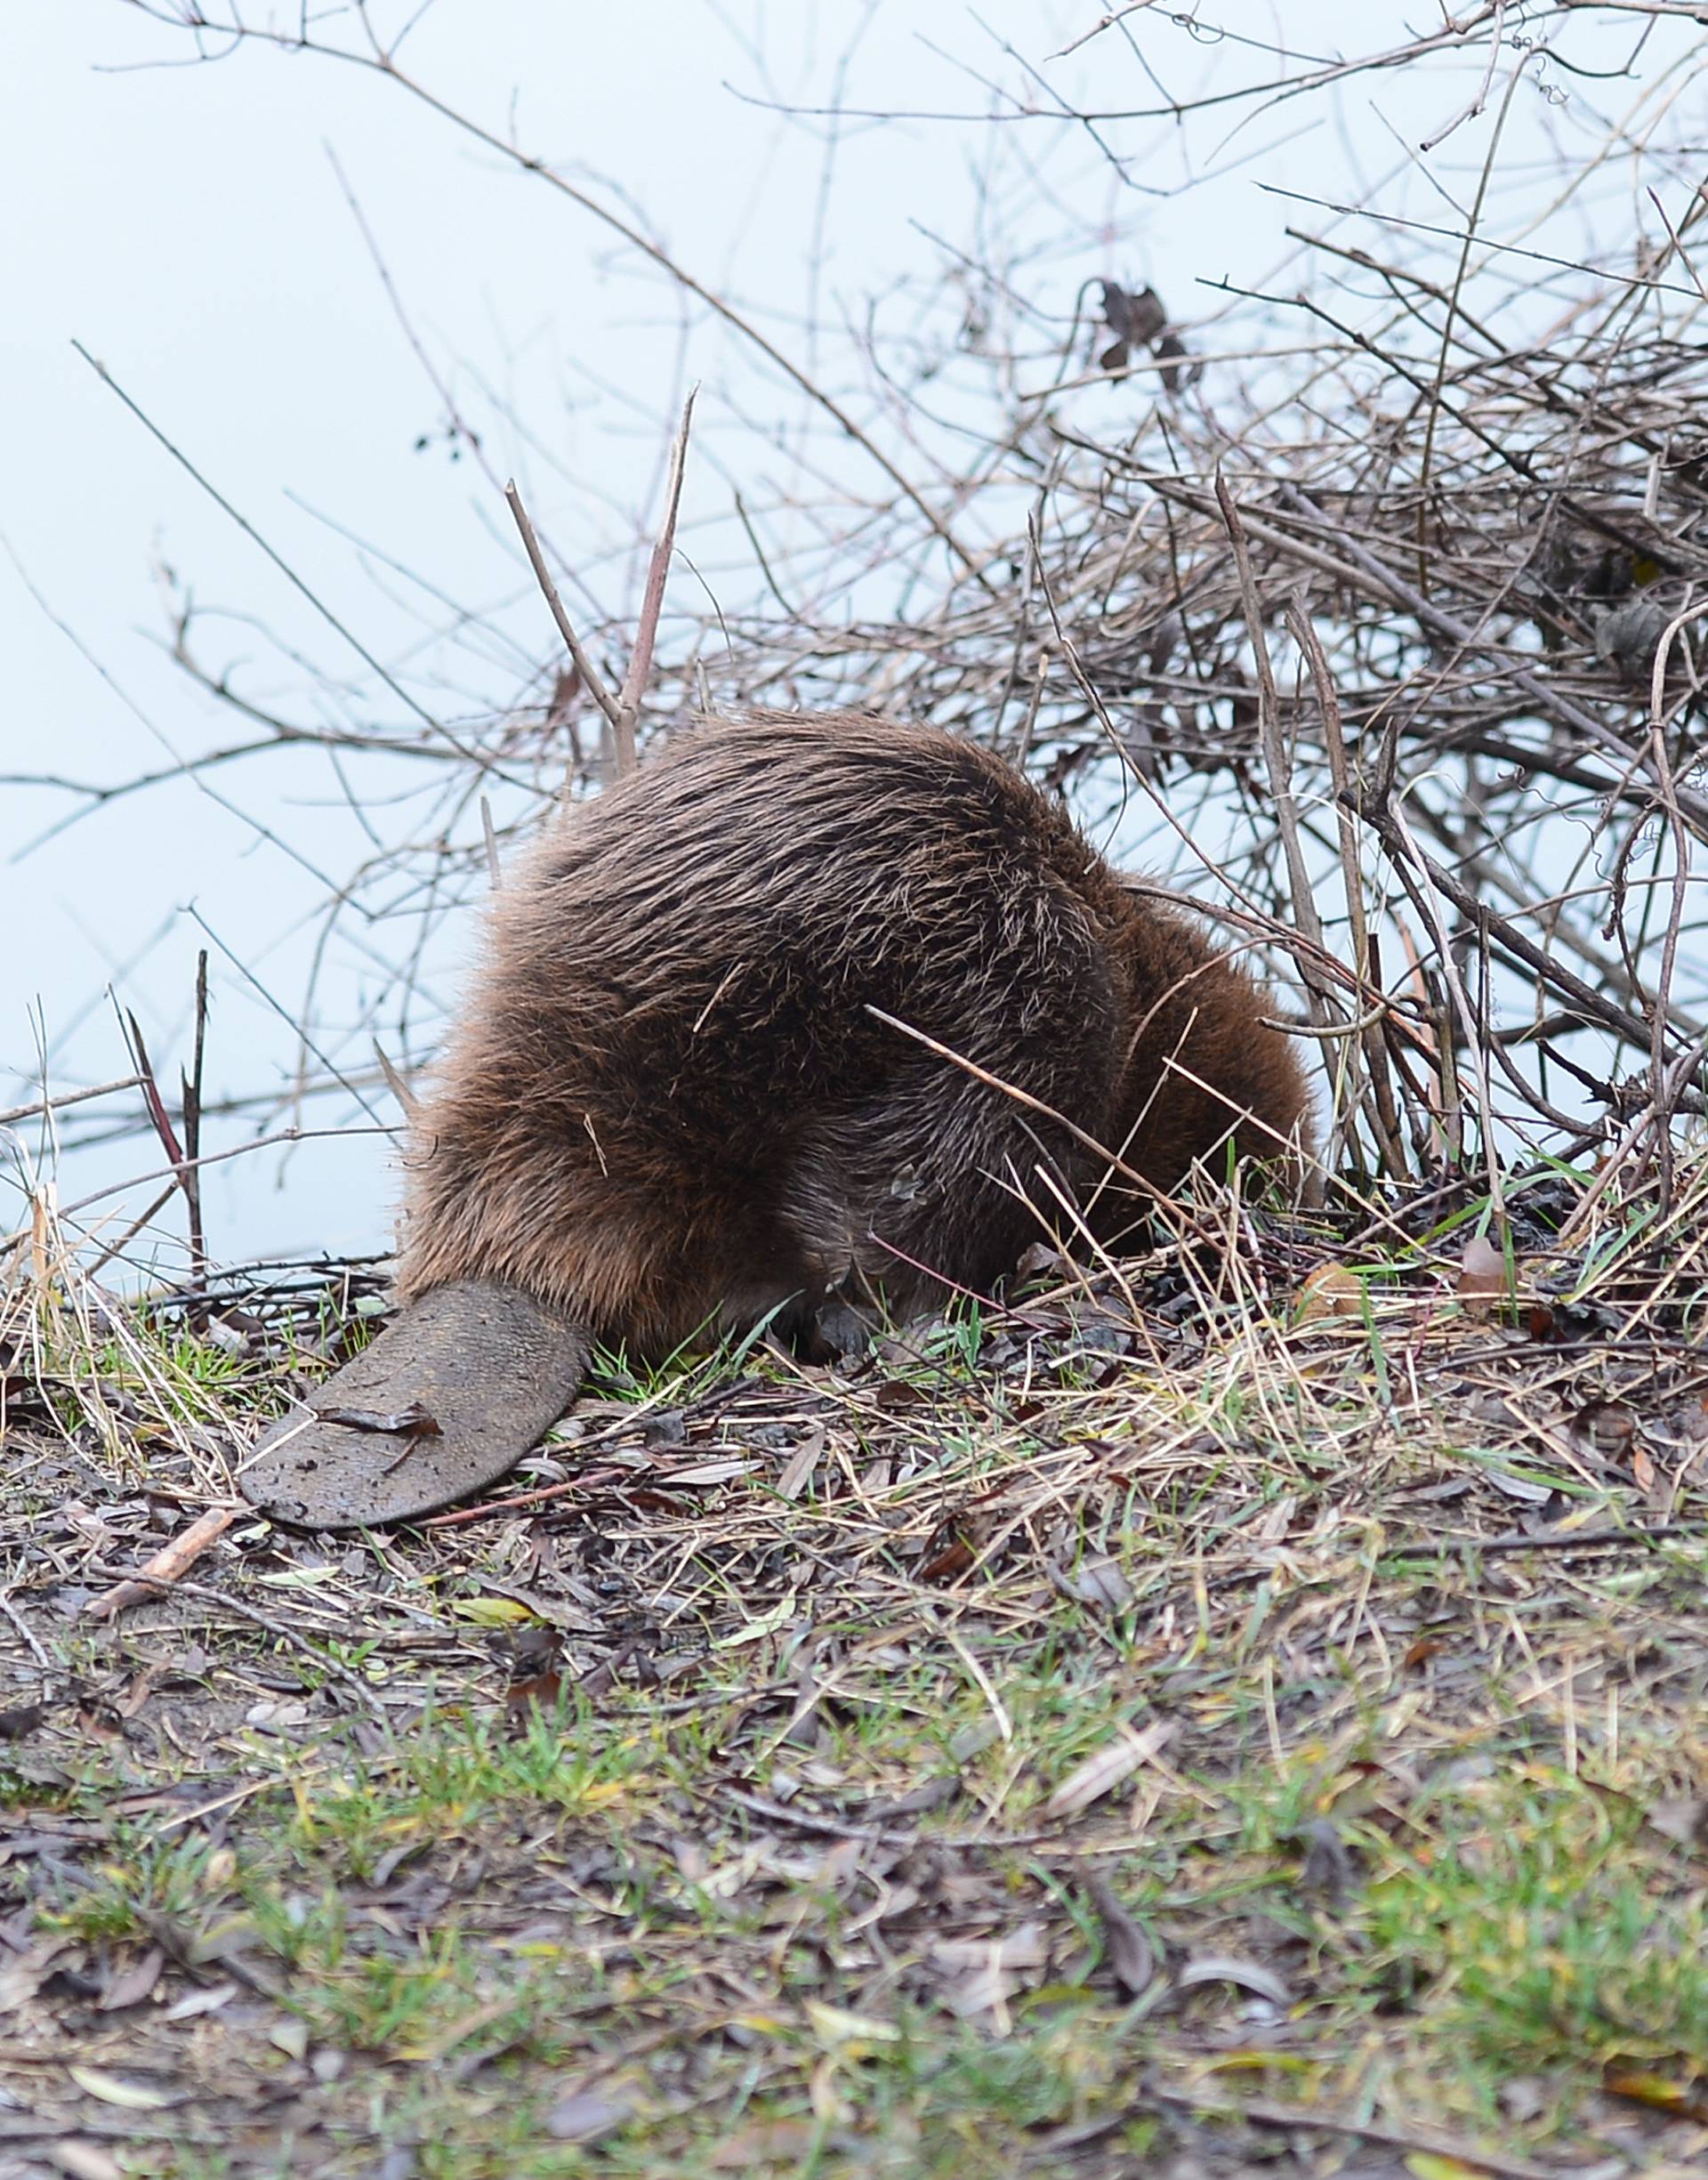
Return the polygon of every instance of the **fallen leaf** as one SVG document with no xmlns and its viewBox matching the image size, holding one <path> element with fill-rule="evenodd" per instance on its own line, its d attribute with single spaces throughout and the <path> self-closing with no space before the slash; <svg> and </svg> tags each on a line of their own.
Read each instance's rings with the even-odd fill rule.
<svg viewBox="0 0 1708 2180">
<path fill-rule="evenodd" d="M 901 2033 L 895 2024 L 841 2008 L 809 1997 L 804 2002 L 805 2010 L 821 2043 L 831 2048 L 854 2044 L 873 2044 L 895 2042 Z"/>
<path fill-rule="evenodd" d="M 1140 1732 L 1124 1725 L 1116 1735 L 1072 1770 L 1044 1802 L 1041 1813 L 1047 1820 L 1076 1813 L 1120 1784 L 1165 1745 L 1177 1730 L 1172 1720 L 1157 1720 Z"/>
<path fill-rule="evenodd" d="M 125 2169 L 100 2145 L 79 2138 L 62 2137 L 48 2145 L 48 2152 L 56 2165 L 73 2180 L 125 2180 Z"/>
<path fill-rule="evenodd" d="M 396 1412 L 382 1411 L 359 1407 L 327 1408 L 318 1411 L 321 1420 L 363 1432 L 425 1437 L 443 1435 L 438 1419 L 418 1401 Z"/>
<path fill-rule="evenodd" d="M 1157 1965 L 1155 1951 L 1145 1934 L 1118 1900 L 1111 1886 L 1100 1877 L 1093 1877 L 1087 1880 L 1086 1891 L 1099 1916 L 1105 1941 L 1105 1958 L 1117 1985 L 1131 1998 L 1138 1998 L 1154 1982 Z"/>
<path fill-rule="evenodd" d="M 200 1966 L 219 1961 L 238 1958 L 256 1947 L 261 1934 L 254 1918 L 246 1912 L 239 1911 L 222 1917 L 201 1929 L 189 1941 L 186 1950 L 188 1959 Z"/>
<path fill-rule="evenodd" d="M 1695 1848 L 1708 1847 L 1708 1800 L 1701 1797 L 1670 1797 L 1656 1800 L 1645 1812 L 1645 1821 L 1652 1829 L 1678 1844 Z"/>
<path fill-rule="evenodd" d="M 949 1754 L 957 1764 L 967 1764 L 1002 1738 L 1000 1729 L 993 1719 L 984 1717 L 957 1730 L 949 1742 Z"/>
<path fill-rule="evenodd" d="M 793 1502 L 802 1496 L 823 1453 L 827 1439 L 823 1426 L 815 1426 L 809 1431 L 786 1466 L 775 1488 L 779 1498 Z"/>
<path fill-rule="evenodd" d="M 1550 2108 L 1554 2099 L 1551 2085 L 1536 2076 L 1514 2076 L 1503 2082 L 1496 2092 L 1502 2111 L 1511 2120 L 1520 2125 L 1527 2125 L 1541 2118 Z"/>
<path fill-rule="evenodd" d="M 245 1723 L 257 1729 L 276 1733 L 291 1730 L 303 1724 L 308 1715 L 307 1705 L 301 1700 L 270 1698 L 252 1704 L 245 1714 Z"/>
<path fill-rule="evenodd" d="M 61 1955 L 70 1950 L 66 1941 L 54 1938 L 33 1949 L 30 1952 L 0 1969 L 0 2017 L 27 2004 L 52 1973 Z"/>
<path fill-rule="evenodd" d="M 482 2031 L 512 2016 L 516 2008 L 513 1997 L 504 1995 L 466 2013 L 432 2035 L 403 2047 L 403 2055 L 418 2063 L 435 2064 L 447 2056 L 450 2052 Z"/>
<path fill-rule="evenodd" d="M 1183 1990 L 1211 1982 L 1229 1982 L 1281 2008 L 1292 2005 L 1292 1995 L 1284 1980 L 1265 1966 L 1240 1957 L 1207 1954 L 1195 1957 L 1181 1968 L 1176 1978 L 1177 1988 Z"/>
<path fill-rule="evenodd" d="M 721 2143 L 703 2159 L 711 2169 L 747 2173 L 769 2168 L 793 2171 L 806 2170 L 809 2154 L 818 2136 L 818 2126 L 807 2120 L 785 2119 L 761 2122 L 741 2128 Z"/>
<path fill-rule="evenodd" d="M 1333 1316 L 1362 1316 L 1366 1304 L 1365 1282 L 1347 1267 L 1333 1263 L 1317 1266 L 1301 1283 L 1296 1321 L 1302 1324 Z"/>
<path fill-rule="evenodd" d="M 961 1780 L 953 1773 L 941 1773 L 907 1792 L 891 1799 L 869 1801 L 860 1812 L 862 1821 L 868 1824 L 887 1824 L 901 1818 L 925 1813 L 946 1805 L 962 1791 Z"/>
<path fill-rule="evenodd" d="M 938 1941 L 929 1948 L 931 1965 L 947 1976 L 940 1996 L 947 2009 L 964 2020 L 998 2011 L 1024 1981 L 1024 1972 L 1043 1966 L 1048 1954 L 1042 1925 L 1027 1922 L 1002 1937 L 973 1941 Z"/>
<path fill-rule="evenodd" d="M 231 1981 L 193 1990 L 165 2009 L 161 2018 L 170 2023 L 222 2010 L 238 1993 L 239 1986 Z"/>
<path fill-rule="evenodd" d="M 660 1480 L 673 1487 L 705 1487 L 735 1480 L 753 1473 L 759 1464 L 745 1458 L 727 1457 L 696 1464 L 666 1472 Z"/>
<path fill-rule="evenodd" d="M 1486 1472 L 1487 1480 L 1503 1496 L 1524 1505 L 1545 1506 L 1554 1498 L 1557 1487 L 1552 1481 L 1532 1476 L 1514 1469 L 1491 1465 Z"/>
<path fill-rule="evenodd" d="M 1580 1449 L 1591 1451 L 1607 1460 L 1618 1461 L 1631 1457 L 1638 1450 L 1636 1441 L 1638 1423 L 1634 1411 L 1623 1402 L 1592 1399 L 1577 1410 L 1570 1419 L 1567 1434 Z M 1651 1463 L 1648 1476 L 1654 1477 Z"/>
<path fill-rule="evenodd" d="M 627 2089 L 617 2087 L 601 2089 L 590 2087 L 571 2093 L 554 2104 L 546 2117 L 546 2130 L 556 2140 L 575 2143 L 591 2142 L 614 2133 L 633 2117 L 639 2107 L 635 2095 Z"/>
<path fill-rule="evenodd" d="M 133 2083 L 100 2069 L 72 2063 L 66 2069 L 69 2077 L 85 2093 L 115 2107 L 134 2111 L 157 2111 L 169 2109 L 174 2100 L 167 2095 L 141 2084 Z"/>
<path fill-rule="evenodd" d="M 1111 1558 L 1085 1562 L 1070 1574 L 1051 1565 L 1049 1570 L 1055 1585 L 1063 1595 L 1077 1602 L 1111 1611 L 1120 1611 L 1132 1602 L 1133 1589 L 1116 1562 Z"/>
<path fill-rule="evenodd" d="M 546 1713 L 553 1711 L 562 1698 L 564 1677 L 560 1670 L 552 1668 L 520 1680 L 512 1680 L 506 1687 L 504 1700 L 506 1712 L 519 1731 L 524 1730 L 530 1714 L 536 1708 Z"/>
<path fill-rule="evenodd" d="M 151 1994 L 162 1972 L 165 1960 L 164 1950 L 157 1945 L 125 1968 L 112 1974 L 96 2003 L 99 2011 L 120 2011 L 141 2003 Z"/>
<path fill-rule="evenodd" d="M 1302 2080 L 1315 2080 L 1320 2071 L 1320 2059 L 1300 2053 L 1284 2052 L 1267 2043 L 1261 2046 L 1227 2048 L 1198 2062 L 1204 2074 L 1217 2076 L 1252 2073 L 1265 2075 L 1292 2075 Z"/>
<path fill-rule="evenodd" d="M 954 1536 L 922 1560 L 918 1569 L 919 1580 L 938 1585 L 955 1580 L 969 1570 L 975 1562 L 976 1555 L 973 1546 L 963 1538 Z"/>
<path fill-rule="evenodd" d="M 1610 2069 L 1603 2074 L 1603 2087 L 1612 2095 L 1702 2123 L 1708 2122 L 1708 2085 L 1698 2079 L 1681 2081 L 1645 2071 Z"/>
<path fill-rule="evenodd" d="M 763 1639 L 788 1626 L 796 1615 L 797 1592 L 792 1588 L 778 1603 L 768 1612 L 755 1617 L 730 1634 L 717 1638 L 713 1646 L 716 1650 L 726 1650 L 746 1645 Z"/>
<path fill-rule="evenodd" d="M 1301 1888 L 1333 1901 L 1341 1898 L 1350 1886 L 1355 1874 L 1352 1856 L 1338 1828 L 1331 1820 L 1320 1817 L 1305 1827 L 1306 1852 L 1299 1879 Z"/>
<path fill-rule="evenodd" d="M 480 1627 L 500 1628 L 534 1621 L 537 1617 L 533 1609 L 517 1600 L 505 1597 L 487 1595 L 450 1601 L 449 1610 L 455 1616 Z"/>
<path fill-rule="evenodd" d="M 1470 1314 L 1486 1314 L 1488 1303 L 1506 1296 L 1510 1286 L 1505 1253 L 1484 1236 L 1475 1236 L 1466 1243 L 1462 1257 L 1462 1270 L 1453 1291 L 1471 1308 Z"/>
</svg>

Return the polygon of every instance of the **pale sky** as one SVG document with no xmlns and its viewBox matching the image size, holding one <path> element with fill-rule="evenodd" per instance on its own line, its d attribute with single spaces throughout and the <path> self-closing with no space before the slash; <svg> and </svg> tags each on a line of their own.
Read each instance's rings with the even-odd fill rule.
<svg viewBox="0 0 1708 2180">
<path fill-rule="evenodd" d="M 6 224 L 0 237 L 0 641 L 7 663 L 0 771 L 111 783 L 239 738 L 239 728 L 167 656 L 173 582 L 194 595 L 200 662 L 294 718 L 319 716 L 317 675 L 350 683 L 347 718 L 398 718 L 355 655 L 73 352 L 79 339 L 363 643 L 453 721 L 507 705 L 555 645 L 494 484 L 445 444 L 443 405 L 406 338 L 343 191 L 354 194 L 423 349 L 560 550 L 609 611 L 632 602 L 636 521 L 655 505 L 663 434 L 688 382 L 702 382 L 685 542 L 729 517 L 735 480 L 762 506 L 790 492 L 801 455 L 861 492 L 878 488 L 774 372 L 594 221 L 383 81 L 350 66 L 259 49 L 191 67 L 183 38 L 119 0 L 12 0 L 0 81 Z M 954 251 L 1013 260 L 1017 287 L 1064 332 L 1086 279 L 1149 279 L 1186 320 L 1219 307 L 1202 279 L 1262 286 L 1289 263 L 1288 222 L 1324 230 L 1331 216 L 1261 190 L 1260 181 L 1448 222 L 1487 145 L 1486 120 L 1467 125 L 1427 164 L 1406 150 L 1474 90 L 1485 63 L 1359 81 L 1343 101 L 1226 117 L 1182 138 L 1163 122 L 1109 131 L 1138 175 L 1218 174 L 1172 198 L 1124 186 L 1086 132 L 1069 124 L 839 123 L 777 114 L 763 103 L 979 113 L 1100 20 L 1096 4 L 948 0 L 634 0 L 621 8 L 520 0 L 437 0 L 402 52 L 435 95 L 543 157 L 650 232 L 886 430 L 850 344 L 940 341 L 954 326 Z M 189 1001 L 205 924 L 292 1013 L 306 989 L 323 896 L 371 847 L 324 763 L 266 758 L 210 776 L 231 810 L 186 781 L 114 802 L 0 872 L 0 1106 L 31 1095 L 39 1021 L 60 1089 L 128 1071 L 107 984 L 138 1014 L 165 1080 L 188 1058 Z M 217 1256 L 384 1246 L 391 1191 L 383 1139 L 362 1136 L 235 1159 L 208 1182 L 209 1238 Z M 1324 55 L 1355 29 L 1361 48 L 1405 36 L 1401 6 L 1229 0 L 1187 29 L 1153 15 L 1128 26 L 1167 93 L 1189 92 L 1220 61 L 1208 28 Z M 294 1053 L 282 1021 L 215 946 L 208 1095 L 286 1079 Z M 1108 32 L 1046 75 L 1076 101 L 1156 103 L 1132 48 Z M 1631 90 L 1516 101 L 1507 156 L 1539 153 L 1549 130 L 1591 141 Z M 322 973 L 352 1025 L 399 932 L 335 935 Z M 63 794 L 0 787 L 0 857 L 77 807 Z M 159 1163 L 141 1139 L 66 1159 L 62 1199 Z M 752 589 L 722 531 L 706 581 Z M 207 1150 L 241 1143 L 248 1123 L 211 1124 Z M 479 618 L 478 635 L 447 639 L 457 607 Z M 367 1034 L 354 1032 L 343 1062 L 368 1064 Z M 326 33 L 351 36 L 350 12 L 330 8 Z M 408 817 L 373 811 L 382 838 Z"/>
</svg>

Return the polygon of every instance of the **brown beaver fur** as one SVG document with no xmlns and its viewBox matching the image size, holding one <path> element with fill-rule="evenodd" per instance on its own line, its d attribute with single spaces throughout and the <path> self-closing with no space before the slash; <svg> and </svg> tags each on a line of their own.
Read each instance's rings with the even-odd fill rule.
<svg viewBox="0 0 1708 2180">
<path fill-rule="evenodd" d="M 1066 1119 L 1160 1190 L 1178 1184 L 1195 1159 L 1305 1151 L 1309 1102 L 1298 1061 L 1252 981 L 1184 919 L 1131 894 L 1055 804 L 992 754 L 945 732 L 857 715 L 766 715 L 704 724 L 552 828 L 494 901 L 484 965 L 415 1126 L 399 1282 L 406 1302 L 455 1280 L 483 1280 L 528 1289 L 603 1339 L 657 1353 L 707 1325 L 751 1323 L 775 1308 L 810 1319 L 833 1296 L 877 1294 L 900 1314 L 955 1286 L 986 1292 L 1048 1223 L 1070 1234 L 1069 1201 L 1098 1240 L 1117 1241 L 1144 1201 L 1063 1125 Z M 984 1072 L 976 1076 L 893 1025 L 898 1020 Z"/>
</svg>

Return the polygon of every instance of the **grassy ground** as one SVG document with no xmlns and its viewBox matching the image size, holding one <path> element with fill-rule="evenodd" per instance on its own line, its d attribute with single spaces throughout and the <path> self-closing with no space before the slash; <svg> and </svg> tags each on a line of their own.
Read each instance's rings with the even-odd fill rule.
<svg viewBox="0 0 1708 2180">
<path fill-rule="evenodd" d="M 300 1539 L 240 1512 L 174 1590 L 99 1618 L 101 1595 L 222 1498 L 259 1421 L 373 1322 L 359 1281 L 254 1281 L 209 1322 L 180 1305 L 125 1318 L 23 1264 L 0 1344 L 7 1409 L 0 1646 L 0 2175 L 246 2174 L 990 2176 L 1688 2174 L 1708 2158 L 1708 1361 L 1698 1344 L 1702 1202 L 1690 1186 L 1672 1220 L 1559 1175 L 1513 1190 L 1514 1298 L 1467 1202 L 1446 1199 L 1361 1237 L 1253 1215 L 1092 1280 L 1047 1264 L 1015 1308 L 906 1330 L 848 1372 L 808 1369 L 761 1346 L 642 1376 L 610 1359 L 554 1442 L 489 1506 L 392 1537 Z"/>
</svg>

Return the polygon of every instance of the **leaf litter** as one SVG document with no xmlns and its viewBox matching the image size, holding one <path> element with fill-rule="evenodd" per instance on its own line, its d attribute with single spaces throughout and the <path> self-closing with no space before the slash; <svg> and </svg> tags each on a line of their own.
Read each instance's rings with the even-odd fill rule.
<svg viewBox="0 0 1708 2180">
<path fill-rule="evenodd" d="M 897 1329 L 879 1353 L 820 1369 L 768 1349 L 654 1386 L 616 1362 L 536 1457 L 479 1506 L 386 1537 L 299 1539 L 237 1506 L 230 1474 L 262 1417 L 287 1397 L 336 1289 L 272 1311 L 254 1296 L 246 1362 L 193 1412 L 157 1330 L 139 1323 L 121 1411 L 110 1360 L 44 1346 L 62 1395 L 12 1440 L 3 1641 L 9 1822 L 0 1844 L 0 2157 L 15 2114 L 99 2146 L 106 2115 L 165 2171 L 186 2144 L 232 2172 L 268 2169 L 256 2130 L 289 2127 L 328 2171 L 378 2109 L 403 2139 L 420 2110 L 466 2142 L 669 2147 L 728 2170 L 730 2144 L 786 2170 L 803 2140 L 927 2142 L 951 2081 L 1021 2169 L 1108 2171 L 1134 2128 L 1191 2150 L 1205 2173 L 1316 2171 L 1360 2109 L 1421 2157 L 1494 2155 L 1485 2123 L 1417 2027 L 1435 1998 L 1371 1915 L 1401 1861 L 1477 1869 L 1499 1852 L 1494 1831 L 1448 1844 L 1436 1812 L 1527 1781 L 1624 1812 L 1652 1904 L 1702 1889 L 1706 1389 L 1676 1278 L 1628 1249 L 1614 1276 L 1551 1285 L 1548 1336 L 1537 1336 L 1535 1272 L 1453 1239 L 1359 1260 L 1328 1223 L 1251 1213 L 1232 1254 L 1176 1240 L 1106 1278 L 1053 1263 L 1009 1308 Z M 1542 2169 L 1656 2172 L 1701 2138 L 1702 2077 L 1658 2012 L 1607 2031 L 1523 2124 Z M 1049 2124 L 1013 2122 L 980 2071 L 1024 2050 L 1081 2085 Z M 1188 2119 L 1186 2090 L 1241 2073 L 1295 2098 L 1293 2147 L 1263 2119 Z M 935 2048 L 938 2087 L 892 2111 L 877 2087 Z"/>
</svg>

